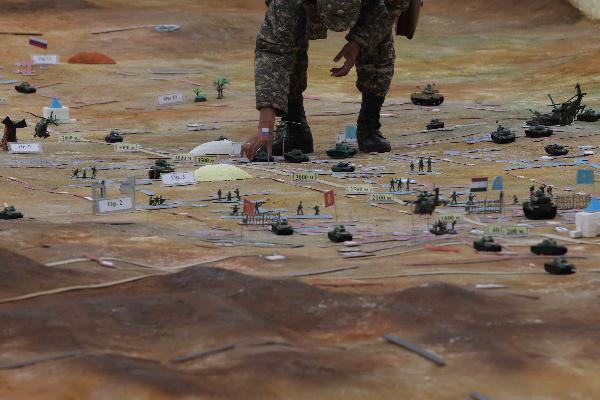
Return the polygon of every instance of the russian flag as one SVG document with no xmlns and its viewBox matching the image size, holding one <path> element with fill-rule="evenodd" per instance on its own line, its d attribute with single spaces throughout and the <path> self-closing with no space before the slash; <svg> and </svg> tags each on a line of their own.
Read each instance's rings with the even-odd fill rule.
<svg viewBox="0 0 600 400">
<path fill-rule="evenodd" d="M 31 36 L 29 39 L 29 43 L 30 45 L 44 49 L 47 49 L 48 47 L 48 42 L 45 40 L 38 38 L 31 38 Z"/>
</svg>

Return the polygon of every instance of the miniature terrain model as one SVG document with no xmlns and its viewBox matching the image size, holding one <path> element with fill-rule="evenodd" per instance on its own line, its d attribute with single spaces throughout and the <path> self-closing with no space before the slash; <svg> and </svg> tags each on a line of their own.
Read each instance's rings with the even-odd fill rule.
<svg viewBox="0 0 600 400">
<path fill-rule="evenodd" d="M 563 156 L 568 154 L 570 152 L 563 145 L 557 144 L 551 144 L 544 147 L 546 153 L 552 156 Z"/>
<path fill-rule="evenodd" d="M 572 98 L 559 105 L 555 103 L 551 95 L 548 95 L 552 104 L 553 110 L 549 113 L 541 113 L 531 110 L 533 117 L 530 121 L 527 122 L 528 125 L 536 125 L 553 126 L 557 125 L 564 126 L 572 124 L 578 114 L 584 110 L 585 106 L 581 104 L 582 100 L 586 93 L 582 93 L 579 82 L 575 87 L 576 93 Z"/>
<path fill-rule="evenodd" d="M 491 137 L 494 143 L 501 144 L 506 144 L 514 142 L 516 139 L 515 133 L 509 129 L 499 125 L 496 130 L 491 132 Z"/>
<path fill-rule="evenodd" d="M 19 219 L 23 218 L 23 214 L 20 212 L 18 212 L 14 206 L 10 206 L 6 204 L 5 204 L 3 209 L 0 213 L 0 219 L 6 220 L 15 219 Z"/>
<path fill-rule="evenodd" d="M 345 226 L 341 225 L 337 225 L 333 230 L 328 232 L 328 236 L 329 240 L 335 243 L 340 243 L 350 241 L 354 240 L 353 239 L 353 235 L 349 232 L 346 230 Z"/>
<path fill-rule="evenodd" d="M 441 129 L 445 127 L 445 123 L 436 118 L 434 118 L 426 125 L 427 130 L 430 130 Z"/>
<path fill-rule="evenodd" d="M 576 270 L 575 266 L 567 261 L 565 257 L 558 257 L 553 260 L 544 264 L 544 267 L 547 272 L 553 275 L 566 275 L 575 274 Z"/>
<path fill-rule="evenodd" d="M 560 245 L 553 239 L 544 239 L 541 243 L 531 246 L 531 252 L 537 255 L 560 256 L 566 254 L 568 250 L 566 246 Z"/>
<path fill-rule="evenodd" d="M 529 201 L 523 202 L 523 210 L 526 218 L 533 220 L 540 220 L 553 219 L 556 217 L 558 208 L 556 204 L 552 200 L 552 198 L 540 189 L 531 194 Z"/>
<path fill-rule="evenodd" d="M 435 84 L 427 84 L 421 92 L 411 94 L 411 100 L 415 105 L 432 106 L 436 106 L 441 105 L 444 101 L 444 96 L 440 94 L 439 89 L 436 88 Z"/>
<path fill-rule="evenodd" d="M 530 138 L 539 138 L 548 137 L 552 136 L 553 132 L 553 130 L 542 125 L 535 125 L 537 126 L 528 127 L 525 131 L 526 136 Z"/>
<path fill-rule="evenodd" d="M 348 158 L 352 157 L 356 155 L 358 151 L 356 148 L 351 147 L 345 143 L 337 143 L 335 148 L 327 150 L 327 155 L 332 158 L 337 159 L 341 159 Z"/>
<path fill-rule="evenodd" d="M 333 172 L 343 172 L 350 173 L 355 171 L 355 166 L 347 162 L 339 162 L 339 163 L 335 165 L 331 168 Z"/>
<path fill-rule="evenodd" d="M 497 243 L 495 243 L 493 238 L 489 236 L 484 236 L 478 240 L 474 241 L 473 245 L 475 250 L 483 252 L 498 252 L 502 251 L 502 246 Z"/>
</svg>

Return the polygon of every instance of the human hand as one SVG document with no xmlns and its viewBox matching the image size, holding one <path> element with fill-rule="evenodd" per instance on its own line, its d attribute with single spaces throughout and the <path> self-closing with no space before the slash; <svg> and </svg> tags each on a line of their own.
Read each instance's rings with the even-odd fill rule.
<svg viewBox="0 0 600 400">
<path fill-rule="evenodd" d="M 260 115 L 257 133 L 248 139 L 241 149 L 241 156 L 246 156 L 251 161 L 254 157 L 256 153 L 261 147 L 266 145 L 268 153 L 271 154 L 272 142 L 272 138 L 270 135 L 267 141 L 262 137 L 261 133 L 263 128 L 267 128 L 271 132 L 273 132 L 276 118 L 276 112 L 274 108 L 267 107 L 260 110 Z"/>
<path fill-rule="evenodd" d="M 331 75 L 335 77 L 343 77 L 347 75 L 352 69 L 355 65 L 358 57 L 360 53 L 360 45 L 356 42 L 352 41 L 347 43 L 333 60 L 335 62 L 339 62 L 343 57 L 345 60 L 344 66 L 337 68 L 331 68 Z"/>
</svg>

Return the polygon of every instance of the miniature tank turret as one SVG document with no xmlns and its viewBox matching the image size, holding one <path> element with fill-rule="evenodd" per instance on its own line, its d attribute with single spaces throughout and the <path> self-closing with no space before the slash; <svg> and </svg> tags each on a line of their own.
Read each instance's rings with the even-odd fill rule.
<svg viewBox="0 0 600 400">
<path fill-rule="evenodd" d="M 549 113 L 541 113 L 531 110 L 533 117 L 527 124 L 532 126 L 537 125 L 552 126 L 557 125 L 564 126 L 572 124 L 578 114 L 584 110 L 585 106 L 581 104 L 582 100 L 586 93 L 582 93 L 579 82 L 575 88 L 577 93 L 570 99 L 560 105 L 556 104 L 550 95 L 548 95 L 552 104 L 550 105 L 554 109 Z"/>
<path fill-rule="evenodd" d="M 0 213 L 0 219 L 6 220 L 17 219 L 23 218 L 23 214 L 20 212 L 18 212 L 14 206 L 8 206 L 6 203 L 3 210 Z"/>
<path fill-rule="evenodd" d="M 309 161 L 309 157 L 300 150 L 298 149 L 294 149 L 284 154 L 284 157 L 287 162 L 294 163 L 300 163 L 307 162 Z"/>
<path fill-rule="evenodd" d="M 426 127 L 428 131 L 429 130 L 441 129 L 445 127 L 445 123 L 436 118 L 433 118 Z"/>
<path fill-rule="evenodd" d="M 559 144 L 552 144 L 545 146 L 545 149 L 546 153 L 552 156 L 563 156 L 568 154 L 570 152 L 565 147 Z"/>
<path fill-rule="evenodd" d="M 531 252 L 537 255 L 558 256 L 562 256 L 566 254 L 568 250 L 566 246 L 560 245 L 553 239 L 544 239 L 541 243 L 531 246 Z"/>
<path fill-rule="evenodd" d="M 341 159 L 348 158 L 352 157 L 357 154 L 358 150 L 352 147 L 345 143 L 337 143 L 335 148 L 330 149 L 326 152 L 329 157 L 336 159 Z"/>
<path fill-rule="evenodd" d="M 347 162 L 340 162 L 331 168 L 333 172 L 345 172 L 349 173 L 355 171 L 355 166 Z"/>
<path fill-rule="evenodd" d="M 155 165 L 149 170 L 149 179 L 160 179 L 162 173 L 163 174 L 172 173 L 176 171 L 173 165 L 169 163 L 165 160 L 160 159 L 155 161 Z"/>
<path fill-rule="evenodd" d="M 554 219 L 557 214 L 557 204 L 553 203 L 552 198 L 541 189 L 531 195 L 529 201 L 523 202 L 523 210 L 526 218 L 533 220 L 539 220 Z"/>
<path fill-rule="evenodd" d="M 427 214 L 431 215 L 435 209 L 439 204 L 439 189 L 435 189 L 434 193 L 430 193 L 426 191 L 419 194 L 415 202 L 415 206 L 414 213 L 419 215 L 423 215 Z"/>
<path fill-rule="evenodd" d="M 549 137 L 553 135 L 553 130 L 542 125 L 535 125 L 537 126 L 532 126 L 528 127 L 525 131 L 526 136 L 530 138 L 538 138 Z"/>
<path fill-rule="evenodd" d="M 456 230 L 448 228 L 448 224 L 446 222 L 442 221 L 437 221 L 432 227 L 429 232 L 437 236 L 439 236 L 449 234 L 457 234 Z"/>
<path fill-rule="evenodd" d="M 436 106 L 441 105 L 444 101 L 444 96 L 439 93 L 439 89 L 436 88 L 435 84 L 427 84 L 424 89 L 420 92 L 414 93 L 411 96 L 411 101 L 416 105 L 432 106 Z"/>
<path fill-rule="evenodd" d="M 565 257 L 557 257 L 551 262 L 545 263 L 544 266 L 545 271 L 551 274 L 556 275 L 565 275 L 574 274 L 576 271 L 576 267 L 572 264 L 568 263 Z"/>
<path fill-rule="evenodd" d="M 328 237 L 332 242 L 336 243 L 340 243 L 353 240 L 353 237 L 351 233 L 350 233 L 346 230 L 344 225 L 337 225 L 333 230 L 328 232 Z"/>
<path fill-rule="evenodd" d="M 516 138 L 514 132 L 509 129 L 499 125 L 495 131 L 491 132 L 491 137 L 494 143 L 499 144 L 506 144 L 510 143 L 515 142 Z"/>
<path fill-rule="evenodd" d="M 494 239 L 490 236 L 485 236 L 474 242 L 474 249 L 478 251 L 485 252 L 498 252 L 502 251 L 502 246 L 494 242 Z"/>
<path fill-rule="evenodd" d="M 105 141 L 108 143 L 116 143 L 123 142 L 123 137 L 120 133 L 119 131 L 113 130 L 106 136 L 105 137 Z"/>
<path fill-rule="evenodd" d="M 251 161 L 254 162 L 270 162 L 274 161 L 274 157 L 273 156 L 269 157 L 267 150 L 263 147 L 261 147 L 256 153 L 254 157 Z"/>
<path fill-rule="evenodd" d="M 578 121 L 587 122 L 597 122 L 600 118 L 600 113 L 598 113 L 594 110 L 592 109 L 588 109 L 578 115 L 577 119 Z"/>
<path fill-rule="evenodd" d="M 20 93 L 27 94 L 29 94 L 36 93 L 37 89 L 28 82 L 21 82 L 20 84 L 15 86 L 15 90 Z"/>
<path fill-rule="evenodd" d="M 293 235 L 294 231 L 293 227 L 290 225 L 286 219 L 280 219 L 272 224 L 271 227 L 271 231 L 277 235 Z"/>
</svg>

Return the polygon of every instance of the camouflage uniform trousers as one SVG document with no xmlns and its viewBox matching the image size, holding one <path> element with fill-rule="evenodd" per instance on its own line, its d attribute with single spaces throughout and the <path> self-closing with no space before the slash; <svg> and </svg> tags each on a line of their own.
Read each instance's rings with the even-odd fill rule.
<svg viewBox="0 0 600 400">
<path fill-rule="evenodd" d="M 316 9 L 316 0 L 271 0 L 267 2 L 269 7 L 264 21 L 257 36 L 255 58 L 256 108 L 273 107 L 278 111 L 278 115 L 286 115 L 288 108 L 288 98 L 300 98 L 307 87 L 308 56 L 309 40 L 327 38 L 326 29 L 322 24 Z M 367 92 L 384 97 L 388 92 L 394 73 L 395 52 L 393 35 L 390 28 L 389 36 L 376 47 L 370 48 L 363 47 L 356 64 L 357 74 L 357 88 L 362 92 Z"/>
</svg>

